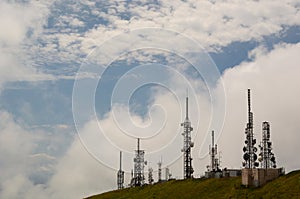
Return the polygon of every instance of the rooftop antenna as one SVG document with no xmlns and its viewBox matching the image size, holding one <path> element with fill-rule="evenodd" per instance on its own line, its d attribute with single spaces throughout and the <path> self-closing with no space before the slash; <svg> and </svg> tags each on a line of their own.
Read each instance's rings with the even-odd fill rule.
<svg viewBox="0 0 300 199">
<path fill-rule="evenodd" d="M 267 169 L 270 168 L 276 168 L 276 162 L 275 157 L 272 151 L 272 143 L 270 140 L 270 126 L 269 122 L 266 122 L 266 121 L 262 123 L 262 140 L 259 146 L 261 152 L 260 152 L 259 156 L 260 156 L 259 160 L 261 163 L 261 168 Z"/>
<path fill-rule="evenodd" d="M 117 175 L 117 181 L 118 189 L 123 189 L 124 187 L 124 171 L 122 171 L 122 151 L 120 151 L 120 165 Z"/>
<path fill-rule="evenodd" d="M 188 179 L 193 177 L 192 175 L 194 171 L 192 167 L 192 160 L 191 153 L 191 149 L 194 145 L 194 144 L 191 140 L 191 131 L 194 129 L 191 127 L 191 123 L 188 116 L 188 94 L 187 92 L 186 101 L 186 114 L 185 121 L 180 125 L 184 127 L 184 131 L 182 134 L 184 138 L 184 143 L 183 148 L 181 151 L 183 152 L 184 160 L 184 179 Z"/>
<path fill-rule="evenodd" d="M 259 164 L 260 163 L 256 162 L 257 158 L 256 151 L 257 153 L 257 148 L 255 147 L 256 141 L 256 139 L 254 139 L 253 132 L 253 114 L 251 111 L 251 96 L 250 89 L 248 89 L 248 122 L 246 126 L 245 131 L 246 136 L 245 145 L 243 148 L 244 155 L 243 157 L 244 161 L 243 163 L 243 167 L 248 168 L 255 168 L 259 166 Z"/>
</svg>

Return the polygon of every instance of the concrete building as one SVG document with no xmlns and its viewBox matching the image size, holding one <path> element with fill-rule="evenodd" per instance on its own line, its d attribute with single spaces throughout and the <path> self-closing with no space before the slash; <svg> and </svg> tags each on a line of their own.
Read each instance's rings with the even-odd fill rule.
<svg viewBox="0 0 300 199">
<path fill-rule="evenodd" d="M 228 169 L 224 168 L 222 171 L 223 178 L 224 177 L 236 177 L 241 176 L 241 169 Z"/>
<path fill-rule="evenodd" d="M 270 181 L 271 181 L 279 177 L 279 176 L 284 174 L 284 172 L 283 168 L 268 168 L 270 169 L 257 168 L 253 169 L 246 168 L 242 169 L 242 184 L 248 187 L 254 186 L 252 187 L 258 187 L 263 185 Z"/>
</svg>

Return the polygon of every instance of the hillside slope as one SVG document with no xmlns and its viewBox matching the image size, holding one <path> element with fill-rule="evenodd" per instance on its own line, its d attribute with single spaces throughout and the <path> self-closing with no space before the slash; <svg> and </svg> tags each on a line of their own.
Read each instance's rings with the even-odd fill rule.
<svg viewBox="0 0 300 199">
<path fill-rule="evenodd" d="M 121 190 L 113 191 L 90 197 L 89 199 L 128 198 L 132 199 L 137 198 L 201 198 L 256 198 L 298 198 L 300 199 L 300 170 L 292 172 L 273 181 L 260 188 L 244 188 L 241 184 L 241 177 L 232 178 L 210 179 L 175 180 L 150 186 L 150 185 L 142 187 L 130 188 Z"/>
</svg>

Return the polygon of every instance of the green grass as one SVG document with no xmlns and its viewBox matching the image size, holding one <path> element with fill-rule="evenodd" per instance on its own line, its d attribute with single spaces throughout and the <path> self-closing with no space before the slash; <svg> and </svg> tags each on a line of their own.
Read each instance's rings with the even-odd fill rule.
<svg viewBox="0 0 300 199">
<path fill-rule="evenodd" d="M 186 198 L 191 198 L 195 199 L 200 198 L 247 198 L 251 199 L 268 198 L 286 198 L 291 199 L 293 198 L 300 199 L 300 171 L 295 171 L 276 179 L 262 187 L 258 188 L 246 188 L 241 185 L 241 177 L 216 179 L 202 179 L 180 180 L 175 180 L 153 185 L 148 185 L 141 187 L 129 188 L 121 190 L 113 191 L 90 197 L 88 199 L 103 199 L 120 198 L 124 199 L 128 198 L 132 199 L 139 198 L 147 198 L 151 199 L 158 198 L 173 198 L 177 199 Z"/>
</svg>

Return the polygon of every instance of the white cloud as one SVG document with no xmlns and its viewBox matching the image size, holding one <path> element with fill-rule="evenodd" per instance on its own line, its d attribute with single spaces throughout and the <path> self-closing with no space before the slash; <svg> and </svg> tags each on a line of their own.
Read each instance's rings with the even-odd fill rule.
<svg viewBox="0 0 300 199">
<path fill-rule="evenodd" d="M 165 0 L 157 2 L 134 2 L 118 1 L 94 4 L 89 1 L 81 1 L 81 3 L 58 1 L 52 8 L 54 12 L 56 7 L 68 7 L 69 9 L 57 16 L 53 13 L 52 18 L 57 22 L 54 27 L 49 27 L 37 38 L 48 45 L 31 49 L 32 59 L 37 60 L 41 63 L 54 63 L 52 61 L 66 63 L 80 63 L 84 57 L 90 53 L 97 46 L 119 34 L 132 30 L 151 27 L 169 29 L 183 34 L 194 39 L 198 42 L 206 49 L 210 51 L 214 51 L 235 41 L 242 42 L 255 40 L 259 42 L 266 36 L 283 34 L 284 28 L 299 25 L 299 5 L 293 1 L 282 1 L 278 0 L 274 1 L 249 1 L 245 2 L 235 1 L 216 1 L 218 2 L 192 0 L 188 1 L 173 1 Z M 178 43 L 178 46 L 183 46 L 185 43 Z M 91 19 L 95 19 L 93 23 L 91 25 Z M 55 43 L 59 40 L 59 45 Z M 81 27 L 80 31 L 77 26 Z"/>
<path fill-rule="evenodd" d="M 87 152 L 78 138 L 75 139 L 65 154 L 61 154 L 62 158 L 57 158 L 45 153 L 37 153 L 39 145 L 43 143 L 44 139 L 49 139 L 46 132 L 41 132 L 37 129 L 29 131 L 19 122 L 15 121 L 12 115 L 1 110 L 0 114 L 1 118 L 0 125 L 0 167 L 1 171 L 0 182 L 0 198 L 14 199 L 15 198 L 48 198 L 75 198 L 82 197 L 97 193 L 104 190 L 110 190 L 115 184 L 114 178 L 110 178 L 115 174 L 113 170 L 109 170 L 98 162 Z M 53 135 L 51 139 L 56 139 Z"/>
<path fill-rule="evenodd" d="M 29 42 L 33 38 L 42 32 L 42 27 L 46 20 L 48 3 L 18 3 L 6 1 L 2 1 L 0 4 L 0 26 L 1 30 L 0 35 L 0 83 L 0 89 L 5 82 L 14 81 L 38 81 L 46 79 L 52 79 L 51 75 L 46 75 L 33 66 L 33 62 L 26 57 L 27 50 L 23 51 L 23 45 Z"/>
<path fill-rule="evenodd" d="M 129 19 L 123 19 L 120 15 L 116 14 L 102 13 L 102 16 L 111 23 L 107 26 L 99 26 L 86 32 L 82 45 L 82 50 L 90 49 L 90 40 L 92 39 L 97 43 L 101 43 L 107 39 L 128 30 L 147 27 L 156 27 L 169 29 L 178 32 L 183 33 L 195 39 L 206 48 L 210 50 L 217 46 L 225 46 L 235 41 L 240 41 L 261 40 L 263 36 L 271 35 L 276 33 L 278 34 L 282 31 L 284 26 L 288 26 L 299 25 L 299 7 L 292 2 L 284 1 L 249 1 L 245 2 L 233 1 L 219 1 L 214 3 L 207 1 L 200 1 L 193 0 L 185 2 L 179 1 L 161 1 L 159 6 L 154 9 L 150 9 L 155 4 L 135 5 L 129 2 L 127 12 L 133 16 Z M 119 10 L 117 6 L 124 7 L 124 3 L 117 5 L 115 9 Z"/>
<path fill-rule="evenodd" d="M 34 174 L 38 173 L 41 175 L 38 177 L 43 177 L 43 175 L 47 175 L 48 170 L 47 172 L 38 170 L 43 166 L 47 168 L 53 163 L 51 159 L 47 158 L 49 160 L 46 162 L 41 160 L 41 156 L 30 156 L 36 153 L 35 152 L 39 138 L 37 131 L 33 132 L 29 132 L 25 129 L 17 122 L 14 119 L 9 113 L 2 111 L 0 113 L 1 118 L 0 127 L 0 161 L 1 163 L 0 168 L 2 172 L 0 179 L 0 198 L 24 198 L 25 193 L 32 191 L 35 187 L 33 184 L 35 183 L 35 179 L 30 179 Z"/>
<path fill-rule="evenodd" d="M 105 167 L 101 164 L 88 153 L 78 138 L 76 138 L 70 147 L 68 151 L 61 160 L 60 158 L 58 165 L 56 167 L 55 173 L 48 183 L 47 186 L 48 198 L 82 198 L 94 194 L 98 193 L 104 190 L 111 190 L 115 185 L 115 172 L 112 170 Z"/>
</svg>

